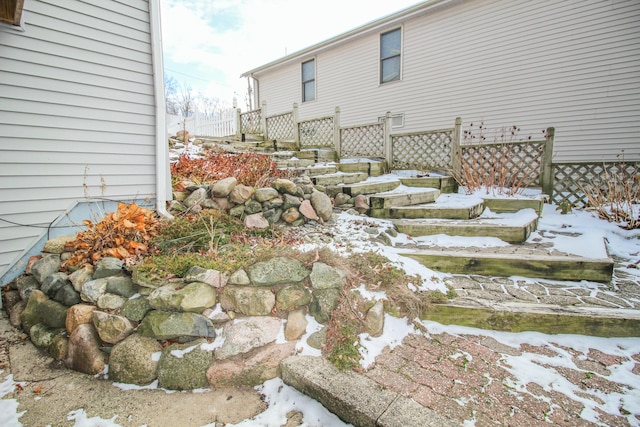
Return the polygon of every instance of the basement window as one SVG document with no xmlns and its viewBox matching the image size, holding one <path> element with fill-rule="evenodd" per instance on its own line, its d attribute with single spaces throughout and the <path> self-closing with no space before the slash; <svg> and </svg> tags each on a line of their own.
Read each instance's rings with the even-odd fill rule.
<svg viewBox="0 0 640 427">
<path fill-rule="evenodd" d="M 6 24 L 19 27 L 21 24 L 22 13 L 24 2 L 24 0 L 0 0 L 0 22 Z"/>
<path fill-rule="evenodd" d="M 404 113 L 397 113 L 391 115 L 391 127 L 392 129 L 396 128 L 400 128 L 404 126 Z M 385 121 L 386 116 L 381 116 L 380 117 L 379 116 L 377 121 L 381 123 Z"/>
</svg>

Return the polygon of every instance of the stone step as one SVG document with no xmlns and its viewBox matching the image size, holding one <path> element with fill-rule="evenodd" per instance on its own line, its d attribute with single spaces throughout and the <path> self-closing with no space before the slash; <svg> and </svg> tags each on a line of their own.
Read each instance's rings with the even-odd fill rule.
<svg viewBox="0 0 640 427">
<path fill-rule="evenodd" d="M 385 209 L 370 209 L 368 215 L 375 218 L 396 219 L 418 219 L 422 218 L 455 219 L 466 220 L 475 218 L 482 214 L 484 207 L 482 199 L 454 194 L 443 194 L 432 203 L 409 206 L 393 207 Z"/>
<path fill-rule="evenodd" d="M 323 186 L 342 184 L 350 184 L 363 181 L 367 179 L 368 175 L 365 173 L 360 172 L 356 173 L 343 173 L 339 172 L 337 173 L 318 175 L 311 178 L 313 183 L 316 185 L 325 185 Z"/>
<path fill-rule="evenodd" d="M 293 158 L 295 159 L 279 160 L 275 160 L 276 163 L 279 169 L 292 168 L 304 168 L 314 166 L 316 161 L 308 159 L 299 159 Z"/>
<path fill-rule="evenodd" d="M 477 251 L 471 251 L 466 248 L 443 248 L 418 250 L 402 254 L 416 260 L 431 269 L 454 274 L 471 274 L 508 277 L 515 276 L 556 280 L 578 281 L 585 280 L 599 282 L 609 282 L 612 278 L 614 263 L 612 259 L 591 259 L 567 254 L 557 255 L 541 253 L 535 253 L 531 254 L 494 252 L 484 249 Z"/>
<path fill-rule="evenodd" d="M 364 195 L 379 193 L 390 191 L 396 189 L 400 185 L 400 181 L 395 180 L 393 181 L 363 182 L 345 185 L 342 187 L 342 191 L 347 194 L 353 197 L 362 194 L 366 194 Z"/>
<path fill-rule="evenodd" d="M 455 193 L 458 189 L 458 185 L 454 178 L 450 176 L 426 176 L 424 177 L 401 177 L 400 179 L 403 185 L 410 187 L 433 188 L 439 189 L 443 193 Z"/>
<path fill-rule="evenodd" d="M 478 237 L 495 237 L 509 243 L 523 243 L 536 228 L 538 217 L 534 210 L 528 209 L 515 213 L 496 214 L 492 217 L 481 217 L 468 220 L 432 219 L 401 219 L 392 221 L 399 231 L 412 236 L 424 236 L 442 234 L 453 236 Z"/>
<path fill-rule="evenodd" d="M 309 166 L 295 167 L 291 167 L 279 168 L 292 173 L 297 176 L 305 176 L 314 177 L 320 175 L 332 174 L 337 172 L 337 169 L 335 165 L 320 165 L 315 163 Z"/>
<path fill-rule="evenodd" d="M 425 188 L 425 189 L 413 191 L 395 191 L 383 193 L 380 193 L 370 196 L 369 201 L 370 207 L 373 209 L 388 209 L 392 207 L 407 206 L 434 202 L 440 196 L 440 190 L 429 188 Z"/>
</svg>

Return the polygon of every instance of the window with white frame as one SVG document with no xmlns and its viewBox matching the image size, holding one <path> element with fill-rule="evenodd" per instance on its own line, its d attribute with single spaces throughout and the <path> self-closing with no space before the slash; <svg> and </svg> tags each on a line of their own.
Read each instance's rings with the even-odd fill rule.
<svg viewBox="0 0 640 427">
<path fill-rule="evenodd" d="M 401 72 L 401 29 L 399 28 L 380 34 L 380 82 L 381 84 L 397 80 L 400 80 Z"/>
<path fill-rule="evenodd" d="M 20 26 L 23 7 L 24 0 L 0 0 L 0 22 L 15 26 Z"/>
<path fill-rule="evenodd" d="M 405 119 L 404 113 L 397 113 L 391 115 L 391 128 L 399 128 L 404 127 L 404 117 Z M 379 116 L 378 118 L 378 122 L 382 123 L 386 120 L 386 116 Z"/>
<path fill-rule="evenodd" d="M 302 63 L 302 102 L 312 101 L 316 99 L 316 94 L 315 63 L 315 59 L 311 59 Z"/>
</svg>

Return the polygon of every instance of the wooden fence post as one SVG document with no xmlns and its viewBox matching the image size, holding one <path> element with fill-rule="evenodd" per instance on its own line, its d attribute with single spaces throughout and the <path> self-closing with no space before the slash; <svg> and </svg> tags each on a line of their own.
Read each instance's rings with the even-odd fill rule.
<svg viewBox="0 0 640 427">
<path fill-rule="evenodd" d="M 268 138 L 268 132 L 266 119 L 267 117 L 267 105 L 266 100 L 263 100 L 261 104 L 260 119 L 260 123 L 263 134 L 263 140 L 267 140 Z"/>
<path fill-rule="evenodd" d="M 543 194 L 548 195 L 552 201 L 554 184 L 553 169 L 553 155 L 555 132 L 555 127 L 549 127 L 546 131 L 546 138 L 543 150 L 540 174 L 540 182 Z"/>
<path fill-rule="evenodd" d="M 385 116 L 384 127 L 384 148 L 385 158 L 387 165 L 387 170 L 391 170 L 393 161 L 393 153 L 391 141 L 391 129 L 392 123 L 391 112 L 387 111 Z"/>
<path fill-rule="evenodd" d="M 235 120 L 236 130 L 236 137 L 239 141 L 241 138 L 242 131 L 241 114 L 241 110 L 240 108 L 236 108 Z"/>
<path fill-rule="evenodd" d="M 297 102 L 294 102 L 293 105 L 292 115 L 293 129 L 293 135 L 294 141 L 298 148 L 300 148 L 299 126 L 298 125 L 298 106 Z"/>
<path fill-rule="evenodd" d="M 462 160 L 461 158 L 462 154 L 461 145 L 461 127 L 462 121 L 461 117 L 456 117 L 455 122 L 454 130 L 451 147 L 451 167 L 455 174 L 455 176 L 460 176 Z"/>
<path fill-rule="evenodd" d="M 341 143 L 340 120 L 340 107 L 336 107 L 333 121 L 334 125 L 334 147 L 338 161 L 341 157 Z"/>
</svg>

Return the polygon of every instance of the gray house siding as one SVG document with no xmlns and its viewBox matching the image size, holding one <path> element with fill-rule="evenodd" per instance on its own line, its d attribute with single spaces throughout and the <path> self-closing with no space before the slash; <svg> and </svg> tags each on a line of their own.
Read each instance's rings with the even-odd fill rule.
<svg viewBox="0 0 640 427">
<path fill-rule="evenodd" d="M 22 31 L 3 25 L 0 29 L 0 278 L 18 257 L 38 239 L 46 228 L 76 203 L 99 199 L 141 201 L 155 196 L 156 180 L 156 120 L 149 2 L 142 0 L 87 2 L 76 0 L 55 1 L 25 0 Z"/>
<path fill-rule="evenodd" d="M 541 136 L 541 131 L 550 125 L 556 128 L 555 161 L 613 161 L 623 155 L 626 160 L 640 160 L 640 7 L 640 2 L 631 0 L 539 1 L 517 0 L 471 0 L 467 1 L 429 1 L 284 58 L 244 74 L 259 79 L 259 98 L 267 102 L 269 115 L 290 110 L 293 102 L 300 103 L 299 118 L 304 119 L 330 114 L 337 105 L 341 107 L 341 124 L 346 125 L 373 122 L 387 111 L 405 114 L 405 125 L 393 132 L 408 132 L 452 126 L 455 116 L 463 117 L 463 127 L 483 120 L 486 128 L 519 125 L 521 138 Z M 382 31 L 402 27 L 402 80 L 382 85 L 378 83 L 379 36 Z M 316 57 L 317 100 L 301 104 L 299 64 L 311 57 Z M 494 132 L 485 135 L 493 141 Z"/>
</svg>

